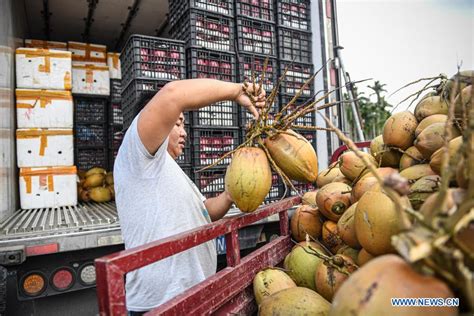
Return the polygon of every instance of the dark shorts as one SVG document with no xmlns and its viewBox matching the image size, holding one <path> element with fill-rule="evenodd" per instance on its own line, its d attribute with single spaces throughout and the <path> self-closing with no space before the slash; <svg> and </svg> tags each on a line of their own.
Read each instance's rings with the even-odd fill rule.
<svg viewBox="0 0 474 316">
<path fill-rule="evenodd" d="M 128 312 L 128 316 L 141 316 L 145 313 L 149 311 L 140 312 L 130 311 Z"/>
</svg>

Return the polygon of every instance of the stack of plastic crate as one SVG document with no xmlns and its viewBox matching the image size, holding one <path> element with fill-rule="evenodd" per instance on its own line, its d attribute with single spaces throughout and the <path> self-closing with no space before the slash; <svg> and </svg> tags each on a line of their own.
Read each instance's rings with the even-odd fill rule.
<svg viewBox="0 0 474 316">
<path fill-rule="evenodd" d="M 110 90 L 111 92 L 109 101 L 108 112 L 108 135 L 109 139 L 108 143 L 109 147 L 108 153 L 109 169 L 113 171 L 113 166 L 120 146 L 122 142 L 124 136 L 123 125 L 123 119 L 121 99 L 121 78 L 115 78 L 110 80 Z"/>
<path fill-rule="evenodd" d="M 245 80 L 251 82 L 254 75 L 262 84 L 268 96 L 276 85 L 278 78 L 278 66 L 274 2 L 271 0 L 235 0 L 236 17 L 235 17 L 237 34 L 238 64 L 238 78 L 241 83 Z M 268 195 L 264 202 L 268 203 L 281 199 L 283 184 L 277 175 L 273 173 L 272 182 L 272 186 Z M 239 108 L 239 117 L 242 134 L 242 143 L 245 139 L 246 131 L 254 116 L 243 108 Z M 269 117 L 277 113 L 279 109 L 279 99 L 276 98 L 269 113 Z M 265 77 L 263 83 L 261 80 L 261 76 L 264 66 L 267 57 L 268 61 L 265 71 Z"/>
<path fill-rule="evenodd" d="M 120 58 L 122 69 L 122 108 L 124 129 L 128 128 L 136 116 L 146 104 L 146 102 L 168 82 L 185 78 L 185 59 L 184 42 L 180 41 L 141 35 L 130 36 L 121 53 Z"/>
<path fill-rule="evenodd" d="M 279 103 L 281 109 L 290 102 L 303 85 L 306 80 L 311 77 L 314 71 L 312 59 L 312 44 L 310 0 L 284 0 L 276 2 L 277 37 L 278 47 L 279 74 L 280 76 L 287 70 L 284 80 L 281 82 Z M 308 139 L 316 150 L 316 131 L 307 128 L 315 125 L 316 121 L 315 112 L 311 112 L 305 116 L 296 120 L 293 129 Z M 295 106 L 290 106 L 287 111 L 289 114 L 296 106 L 309 103 L 314 92 L 314 86 L 311 82 L 302 92 L 299 98 L 294 101 Z M 297 189 L 303 192 L 309 190 L 314 189 L 314 184 L 293 183 Z"/>
<path fill-rule="evenodd" d="M 187 62 L 187 78 L 209 78 L 232 82 L 237 82 L 237 63 L 234 48 L 234 0 L 215 1 L 193 0 L 171 0 L 170 5 L 170 33 L 173 38 L 185 41 Z M 191 168 L 191 176 L 202 193 L 207 197 L 213 197 L 224 191 L 224 177 L 230 158 L 225 160 L 203 172 L 196 172 L 202 168 L 214 164 L 223 154 L 236 148 L 240 140 L 238 106 L 233 101 L 224 101 L 213 104 L 194 112 L 190 113 L 190 133 L 188 133 L 188 140 L 191 144 L 192 155 Z"/>
</svg>

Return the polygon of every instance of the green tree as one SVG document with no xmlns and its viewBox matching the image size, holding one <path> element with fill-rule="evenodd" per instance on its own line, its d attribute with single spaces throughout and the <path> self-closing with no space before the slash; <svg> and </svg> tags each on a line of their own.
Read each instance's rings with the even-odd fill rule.
<svg viewBox="0 0 474 316">
<path fill-rule="evenodd" d="M 362 120 L 364 135 L 367 140 L 372 139 L 381 134 L 383 130 L 383 125 L 390 115 L 389 109 L 392 107 L 385 99 L 383 93 L 387 91 L 384 88 L 385 84 L 381 84 L 379 81 L 375 81 L 373 85 L 367 87 L 374 91 L 372 95 L 376 95 L 376 103 L 372 102 L 368 97 L 364 96 L 364 92 L 359 92 L 355 86 L 354 89 L 354 96 L 359 113 Z M 346 110 L 347 126 L 346 130 L 349 132 L 352 139 L 356 139 L 357 134 L 355 128 L 355 123 L 353 114 L 350 106 L 347 103 L 345 106 Z M 345 101 L 349 99 L 348 95 L 344 94 Z"/>
</svg>

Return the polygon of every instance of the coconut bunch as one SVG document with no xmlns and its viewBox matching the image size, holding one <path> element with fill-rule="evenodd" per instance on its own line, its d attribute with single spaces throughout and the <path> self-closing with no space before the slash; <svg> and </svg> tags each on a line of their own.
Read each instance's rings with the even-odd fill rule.
<svg viewBox="0 0 474 316">
<path fill-rule="evenodd" d="M 294 125 L 297 119 L 315 110 L 332 106 L 335 104 L 326 104 L 316 107 L 317 103 L 323 101 L 332 91 L 309 103 L 295 106 L 295 102 L 321 69 L 308 79 L 290 101 L 278 113 L 271 113 L 272 106 L 278 94 L 280 83 L 286 76 L 287 68 L 276 85 L 266 99 L 266 106 L 260 113 L 260 117 L 249 124 L 244 142 L 234 150 L 225 154 L 214 163 L 200 170 L 204 170 L 215 165 L 228 156 L 232 154 L 232 160 L 227 170 L 225 178 L 225 185 L 236 205 L 242 212 L 251 212 L 257 209 L 263 202 L 271 187 L 272 170 L 280 176 L 285 186 L 285 196 L 289 188 L 298 193 L 291 181 L 297 181 L 305 183 L 315 183 L 318 173 L 318 166 L 316 153 L 310 142 L 291 128 L 300 126 Z M 250 83 L 254 86 L 255 95 L 249 95 L 244 87 L 245 92 L 253 102 L 255 96 L 260 94 L 262 86 L 257 87 L 257 80 L 253 70 L 251 83 L 244 82 L 246 88 Z M 264 82 L 268 61 L 267 57 L 263 66 L 260 82 Z M 319 129 L 314 126 L 306 129 Z M 287 110 L 291 108 L 291 113 Z"/>
<path fill-rule="evenodd" d="M 459 74 L 442 84 L 442 88 L 419 101 L 414 113 L 406 112 L 397 113 L 388 119 L 384 128 L 384 134 L 373 140 L 371 146 L 371 157 L 356 148 L 353 142 L 349 139 L 326 118 L 327 123 L 353 152 L 342 155 L 338 163 L 322 173 L 320 183 L 324 185 L 318 192 L 342 174 L 347 178 L 345 182 L 351 186 L 351 207 L 344 212 L 338 223 L 340 237 L 348 246 L 351 242 L 348 236 L 353 236 L 361 248 L 357 257 L 360 268 L 343 283 L 333 297 L 330 315 L 369 314 L 377 315 L 389 311 L 402 315 L 421 315 L 432 313 L 439 315 L 457 315 L 458 308 L 397 308 L 392 307 L 389 299 L 393 297 L 460 297 L 461 310 L 474 311 L 474 112 L 471 86 L 465 84 L 472 81 L 472 72 L 468 72 L 470 76 L 468 81 Z M 356 166 L 356 172 L 342 172 L 346 166 Z M 363 166 L 360 171 L 358 162 L 362 162 Z M 448 93 L 446 87 L 452 87 Z"/>
<path fill-rule="evenodd" d="M 104 202 L 108 202 L 114 199 L 115 195 L 113 173 L 111 172 L 106 172 L 106 170 L 98 167 L 94 167 L 86 171 L 78 171 L 78 181 L 77 183 L 79 200 L 85 202 L 89 202 L 91 201 L 100 203 Z"/>
</svg>

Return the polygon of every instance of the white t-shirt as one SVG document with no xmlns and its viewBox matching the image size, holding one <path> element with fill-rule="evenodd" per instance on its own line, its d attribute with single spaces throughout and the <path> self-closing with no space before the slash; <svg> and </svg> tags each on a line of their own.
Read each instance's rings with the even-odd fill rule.
<svg viewBox="0 0 474 316">
<path fill-rule="evenodd" d="M 167 152 L 168 137 L 154 156 L 149 153 L 141 141 L 137 129 L 137 116 L 129 128 L 125 136 L 114 165 L 114 183 L 116 194 L 116 201 L 123 239 L 126 249 L 135 247 L 192 229 L 211 222 L 203 202 L 205 199 L 194 184 Z M 217 261 L 215 241 L 214 240 L 126 274 L 126 301 L 127 309 L 133 311 L 147 311 L 158 306 L 215 273 Z"/>
</svg>

